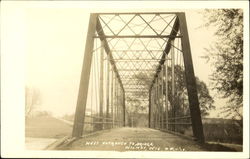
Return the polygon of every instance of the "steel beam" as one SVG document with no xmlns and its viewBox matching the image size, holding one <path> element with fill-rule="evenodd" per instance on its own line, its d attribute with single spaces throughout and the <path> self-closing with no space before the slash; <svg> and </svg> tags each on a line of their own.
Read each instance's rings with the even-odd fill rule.
<svg viewBox="0 0 250 159">
<path fill-rule="evenodd" d="M 190 111 L 192 124 L 193 132 L 194 135 L 199 142 L 204 143 L 204 138 L 203 127 L 201 118 L 201 114 L 199 104 L 197 92 L 195 75 L 194 72 L 190 45 L 189 40 L 187 27 L 186 18 L 184 13 L 179 13 L 177 14 L 180 25 L 180 29 L 181 33 L 184 36 L 181 38 L 181 42 L 183 53 L 184 64 L 185 68 L 185 72 L 187 88 L 189 104 Z"/>
<path fill-rule="evenodd" d="M 113 128 L 115 125 L 115 116 L 116 114 L 115 115 L 116 105 L 116 76 L 113 70 Z"/>
<path fill-rule="evenodd" d="M 149 114 L 148 123 L 148 127 L 151 128 L 151 90 L 149 90 L 149 97 L 148 102 L 149 100 L 148 104 L 149 102 Z"/>
<path fill-rule="evenodd" d="M 166 116 L 166 128 L 168 131 L 168 64 L 166 61 L 165 66 L 165 88 L 166 86 L 165 95 L 165 102 Z"/>
<path fill-rule="evenodd" d="M 154 69 L 119 69 L 119 71 L 157 71 Z"/>
<path fill-rule="evenodd" d="M 107 79 L 106 83 L 107 81 L 106 88 L 106 117 L 109 118 L 109 108 L 110 110 L 109 105 L 110 103 L 109 102 L 110 98 L 109 100 L 110 90 L 110 66 L 108 61 L 107 64 L 107 71 L 106 69 L 107 73 L 106 76 L 107 74 Z M 110 54 L 108 54 L 107 57 L 108 60 L 110 55 Z"/>
<path fill-rule="evenodd" d="M 142 101 L 149 101 L 146 99 L 139 99 L 135 98 L 137 99 L 132 100 L 134 99 L 128 100 L 125 101 L 139 101 L 137 100 Z"/>
<path fill-rule="evenodd" d="M 117 110 L 118 106 L 117 108 L 118 104 L 118 99 L 117 101 L 118 91 L 117 93 L 118 89 L 117 90 L 118 86 L 117 78 L 115 75 L 115 92 L 114 90 L 115 94 L 115 97 L 114 95 L 115 101 L 115 105 L 114 103 L 115 109 L 114 108 L 115 112 L 115 118 L 114 119 L 116 123 L 117 121 Z M 116 124 L 116 126 L 117 126 L 117 125 Z"/>
<path fill-rule="evenodd" d="M 137 86 L 143 88 L 145 87 L 141 87 L 146 85 L 143 83 L 135 83 L 133 84 L 124 84 L 124 88 L 125 90 L 126 86 Z"/>
<path fill-rule="evenodd" d="M 158 62 L 162 59 L 112 59 L 116 62 L 122 62 L 120 63 L 125 62 L 145 62 L 143 63 L 150 62 Z"/>
<path fill-rule="evenodd" d="M 160 122 L 159 118 L 160 120 L 159 115 L 159 90 L 158 81 L 158 77 L 157 77 L 156 81 L 155 85 L 156 83 L 156 103 L 157 113 L 156 117 L 157 115 L 157 128 L 159 128 L 159 120 Z"/>
<path fill-rule="evenodd" d="M 96 29 L 98 32 L 96 33 L 100 36 L 100 40 L 103 41 L 104 48 L 107 54 L 110 54 L 110 63 L 113 65 L 114 71 L 115 72 L 119 82 L 121 85 L 121 86 L 123 90 L 122 80 L 121 82 L 120 76 L 117 69 L 116 65 L 113 59 L 112 52 L 111 54 L 110 48 L 109 46 L 106 38 L 104 38 L 105 36 L 104 32 L 101 25 L 99 18 L 97 18 Z"/>
<path fill-rule="evenodd" d="M 160 71 L 162 66 L 164 63 L 166 58 L 165 58 L 167 54 L 168 54 L 170 50 L 172 45 L 171 46 L 171 41 L 175 39 L 176 38 L 169 38 L 167 42 L 166 46 L 164 50 L 164 54 L 162 56 L 157 69 L 153 80 L 151 86 L 151 88 L 153 84 L 154 84 L 159 72 Z M 177 31 L 179 30 L 179 21 L 177 17 L 174 23 L 173 28 L 170 34 L 171 35 L 174 37 L 177 35 Z"/>
<path fill-rule="evenodd" d="M 123 125 L 125 128 L 126 124 L 126 115 L 125 117 L 126 113 L 125 115 L 126 110 L 126 106 L 125 97 L 125 91 L 123 91 Z"/>
<path fill-rule="evenodd" d="M 100 112 L 99 111 L 100 115 L 100 122 L 104 122 L 103 119 L 104 115 L 103 117 L 103 96 L 104 92 L 102 91 L 104 91 L 103 86 L 104 88 L 104 76 L 103 78 L 104 74 L 104 45 L 102 41 L 101 47 L 102 46 L 100 50 L 100 75 L 99 79 L 100 77 L 99 82 L 100 82 L 99 87 L 99 104 L 100 110 L 99 108 Z M 100 125 L 101 129 L 103 129 L 103 124 Z"/>
<path fill-rule="evenodd" d="M 181 36 L 164 35 L 106 35 L 104 36 L 94 36 L 94 38 L 113 38 L 111 39 L 116 38 L 181 38 Z"/>
<path fill-rule="evenodd" d="M 153 100 L 154 104 L 154 108 L 153 106 L 154 110 L 154 128 L 158 127 L 157 126 L 157 113 L 156 100 L 156 87 L 154 84 L 153 88 L 153 92 L 154 92 L 153 96 L 154 102 Z"/>
<path fill-rule="evenodd" d="M 162 120 L 161 127 L 163 130 L 164 126 L 164 122 L 163 124 L 164 118 L 164 103 L 163 98 L 164 100 L 163 91 L 164 91 L 163 88 L 163 83 L 164 85 L 163 78 L 163 74 L 164 72 L 162 67 L 161 74 L 161 117 L 162 115 L 161 122 Z"/>
<path fill-rule="evenodd" d="M 75 114 L 73 129 L 72 134 L 73 137 L 81 137 L 83 132 L 85 115 L 86 106 L 88 89 L 90 74 L 92 58 L 92 53 L 94 45 L 94 40 L 93 35 L 94 37 L 96 27 L 96 23 L 97 15 L 95 14 L 90 14 L 89 24 L 88 26 L 88 30 L 85 47 L 84 57 L 83 62 L 79 88 L 77 102 Z"/>
<path fill-rule="evenodd" d="M 117 101 L 116 104 L 116 109 L 117 107 L 116 112 L 116 121 L 117 121 L 121 120 L 118 118 L 120 117 L 119 110 L 119 97 L 118 99 L 119 95 L 119 85 L 117 82 L 117 86 L 116 90 L 117 88 L 116 101 Z M 118 123 L 118 128 L 119 126 L 119 121 Z"/>
<path fill-rule="evenodd" d="M 174 14 L 172 15 L 179 13 L 183 13 L 181 12 L 123 12 L 115 13 L 105 12 L 107 13 L 103 12 L 99 12 L 101 13 L 97 13 L 95 14 L 102 15 L 117 15 L 115 16 L 122 15 L 126 15 L 131 14 L 132 15 L 137 14 L 135 15 L 143 14 L 141 15 L 146 14 L 152 14 L 157 15 L 164 14 L 168 15 L 169 14 Z"/>
<path fill-rule="evenodd" d="M 130 93 L 134 92 L 132 93 L 137 92 L 147 92 L 148 94 L 148 91 L 142 91 L 134 90 L 136 91 L 128 90 L 130 91 L 126 91 L 126 93 L 129 93 L 132 92 Z"/>
<path fill-rule="evenodd" d="M 142 88 L 126 88 L 126 90 L 146 90 L 148 89 Z"/>
<path fill-rule="evenodd" d="M 172 106 L 172 116 L 170 117 L 175 118 L 175 114 L 176 110 L 175 102 L 174 97 L 175 99 L 175 54 L 174 49 L 175 48 L 171 47 L 171 80 L 172 78 L 171 83 L 171 87 L 172 93 L 171 91 L 172 96 L 171 103 L 172 103 L 171 108 Z M 175 131 L 175 125 L 172 125 L 173 130 Z M 175 43 L 174 42 L 172 39 L 171 44 L 171 45 Z"/>
<path fill-rule="evenodd" d="M 114 126 L 114 74 L 112 69 L 111 74 L 111 107 L 112 121 L 112 129 Z"/>
<path fill-rule="evenodd" d="M 111 49 L 112 52 L 123 52 L 130 53 L 134 52 L 132 53 L 137 52 L 158 52 L 162 53 L 163 50 L 150 50 L 152 49 L 148 50 L 144 50 L 146 49 L 142 50 L 138 50 L 140 49 L 134 50 L 135 49 L 131 50 L 123 50 Z"/>
<path fill-rule="evenodd" d="M 140 81 L 142 79 L 153 79 L 151 78 L 135 78 L 137 79 L 133 78 L 132 78 L 128 75 L 124 76 L 126 75 L 121 76 L 122 78 L 121 79 L 125 80 L 129 80 L 133 79 L 138 81 L 139 80 Z"/>
</svg>

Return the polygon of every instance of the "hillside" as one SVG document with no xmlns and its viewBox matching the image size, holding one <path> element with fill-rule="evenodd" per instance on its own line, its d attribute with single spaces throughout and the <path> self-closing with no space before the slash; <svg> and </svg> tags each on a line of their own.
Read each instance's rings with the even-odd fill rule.
<svg viewBox="0 0 250 159">
<path fill-rule="evenodd" d="M 60 138 L 71 134 L 72 130 L 72 126 L 64 122 L 53 117 L 52 117 L 46 116 L 48 117 L 33 117 L 26 120 L 25 131 L 25 135 L 26 137 L 41 138 Z"/>
</svg>

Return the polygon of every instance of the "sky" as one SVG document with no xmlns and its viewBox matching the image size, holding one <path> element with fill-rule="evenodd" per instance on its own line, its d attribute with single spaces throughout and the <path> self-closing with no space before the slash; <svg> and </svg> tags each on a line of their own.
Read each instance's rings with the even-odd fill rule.
<svg viewBox="0 0 250 159">
<path fill-rule="evenodd" d="M 25 51 L 25 85 L 39 89 L 41 93 L 41 100 L 42 102 L 38 109 L 52 112 L 53 115 L 60 116 L 66 114 L 70 114 L 74 113 L 76 105 L 82 63 L 85 44 L 85 39 L 87 31 L 89 12 L 83 8 L 64 8 L 42 7 L 29 7 L 19 12 L 8 10 L 7 15 L 15 19 L 14 25 L 19 27 L 21 32 L 17 38 L 21 39 L 20 42 Z M 180 10 L 185 11 L 186 15 L 192 54 L 195 74 L 209 86 L 209 74 L 211 74 L 211 65 L 201 58 L 204 52 L 204 48 L 208 47 L 213 42 L 214 38 L 213 33 L 214 29 L 199 27 L 204 24 L 200 10 Z M 210 117 L 217 117 L 219 113 L 218 109 L 222 106 L 225 101 L 215 98 L 215 104 L 218 108 L 210 112 Z"/>
<path fill-rule="evenodd" d="M 24 20 L 27 27 L 26 36 L 28 45 L 26 59 L 26 82 L 28 86 L 37 88 L 41 91 L 42 102 L 38 109 L 50 111 L 55 115 L 58 115 L 74 113 L 76 102 L 82 62 L 83 61 L 84 45 L 88 23 L 88 13 L 84 13 L 83 9 L 48 9 L 31 9 L 27 10 Z M 213 31 L 199 27 L 203 24 L 202 15 L 195 11 L 190 11 L 186 12 L 188 26 L 193 60 L 195 73 L 199 78 L 209 84 L 208 76 L 211 72 L 211 67 L 207 64 L 206 64 L 204 59 L 200 58 L 204 52 L 204 48 L 209 46 L 213 40 Z"/>
<path fill-rule="evenodd" d="M 87 30 L 89 13 L 84 13 L 83 9 L 54 9 L 41 8 L 37 9 L 28 9 L 24 17 L 24 22 L 27 26 L 26 35 L 27 44 L 26 67 L 26 86 L 33 87 L 39 89 L 41 93 L 41 100 L 42 102 L 38 109 L 49 111 L 56 115 L 70 114 L 74 113 L 76 104 L 81 68 L 84 50 L 84 44 Z M 211 72 L 211 67 L 201 57 L 204 52 L 204 48 L 209 46 L 213 40 L 213 31 L 199 27 L 203 24 L 202 15 L 195 11 L 186 11 L 187 21 L 193 59 L 195 74 L 202 80 L 209 84 L 209 75 Z M 216 116 L 216 113 L 210 112 L 211 116 Z"/>
</svg>

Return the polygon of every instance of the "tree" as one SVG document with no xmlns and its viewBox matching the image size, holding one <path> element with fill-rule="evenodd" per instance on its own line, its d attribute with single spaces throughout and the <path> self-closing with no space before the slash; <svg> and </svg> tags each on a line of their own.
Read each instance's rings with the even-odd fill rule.
<svg viewBox="0 0 250 159">
<path fill-rule="evenodd" d="M 36 117 L 51 117 L 52 116 L 52 112 L 46 111 L 37 111 L 36 113 Z"/>
<path fill-rule="evenodd" d="M 128 105 L 127 110 L 128 112 L 133 114 L 140 113 L 145 113 L 146 108 L 142 102 L 143 101 L 141 101 L 134 96 L 135 97 L 128 97 L 130 96 L 127 97 Z"/>
<path fill-rule="evenodd" d="M 175 65 L 174 69 L 175 75 L 174 82 L 175 80 L 175 95 L 176 96 L 172 97 L 172 93 L 171 78 L 169 78 L 168 85 L 168 98 L 174 100 L 169 100 L 169 101 L 171 105 L 175 105 L 176 109 L 176 114 L 183 115 L 190 113 L 189 112 L 188 93 L 187 95 L 186 79 L 184 69 L 179 65 Z M 204 118 L 205 116 L 209 115 L 209 110 L 215 108 L 214 103 L 214 101 L 210 94 L 206 84 L 197 77 L 196 76 L 196 81 L 198 97 L 200 105 L 201 113 L 201 114 Z M 171 67 L 168 67 L 168 76 L 171 77 Z M 166 90 L 166 88 L 164 88 L 164 93 Z M 174 103 L 171 102 L 175 101 L 174 102 Z M 183 107 L 183 109 L 180 108 Z"/>
<path fill-rule="evenodd" d="M 211 76 L 212 83 L 213 89 L 217 91 L 220 97 L 228 99 L 227 104 L 223 108 L 226 116 L 230 116 L 234 118 L 238 118 L 242 119 L 243 96 L 243 10 L 239 9 L 216 9 L 211 10 L 205 10 L 204 15 L 206 21 L 205 24 L 206 27 L 215 27 L 216 29 L 214 35 L 218 38 L 209 48 L 205 48 L 206 53 L 204 57 L 209 61 L 210 60 L 215 69 L 214 70 Z"/>
<path fill-rule="evenodd" d="M 171 93 L 172 89 L 171 85 L 171 67 L 168 67 L 168 75 L 170 78 L 168 78 L 168 97 L 170 105 L 175 105 L 176 113 L 177 114 L 181 116 L 181 115 L 185 115 L 189 113 L 189 109 L 188 96 L 186 86 L 186 82 L 184 69 L 181 66 L 177 65 L 174 67 L 175 75 L 175 95 L 173 98 Z M 209 110 L 215 108 L 214 103 L 214 101 L 210 94 L 206 84 L 197 77 L 196 78 L 197 90 L 201 111 L 201 115 L 204 117 L 208 115 L 209 115 Z M 135 75 L 135 77 L 144 83 L 144 86 L 147 91 L 151 83 L 151 81 L 146 80 L 150 75 L 144 73 L 140 73 L 140 74 Z M 147 94 L 140 93 L 141 97 L 145 98 L 145 99 L 149 98 Z M 164 84 L 163 86 L 163 91 L 164 95 L 166 92 L 166 88 Z M 149 105 L 145 105 L 146 108 Z M 176 102 L 174 103 L 171 102 Z"/>
<path fill-rule="evenodd" d="M 138 117 L 140 113 L 145 113 L 146 107 L 147 106 L 143 105 L 142 100 L 141 102 L 138 98 L 138 95 L 135 95 L 135 93 L 132 97 L 130 96 L 127 97 L 127 103 L 128 103 L 126 108 L 128 115 L 129 118 L 128 122 L 129 126 L 132 126 L 133 127 L 137 125 L 138 121 L 137 122 L 137 117 Z"/>
<path fill-rule="evenodd" d="M 25 87 L 25 116 L 26 118 L 31 116 L 32 113 L 39 104 L 41 104 L 41 95 L 39 90 L 34 88 Z"/>
</svg>

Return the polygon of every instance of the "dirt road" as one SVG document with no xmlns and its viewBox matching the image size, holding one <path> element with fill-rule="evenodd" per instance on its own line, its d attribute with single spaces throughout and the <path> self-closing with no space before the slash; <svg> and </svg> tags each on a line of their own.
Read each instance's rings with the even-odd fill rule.
<svg viewBox="0 0 250 159">
<path fill-rule="evenodd" d="M 190 140 L 171 134 L 167 133 L 157 130 L 146 128 L 131 128 L 125 127 L 123 128 L 118 128 L 110 130 L 106 130 L 91 136 L 84 137 L 75 141 L 69 145 L 61 147 L 60 149 L 67 150 L 103 150 L 110 151 L 108 150 L 123 151 L 207 151 L 200 146 L 194 141 Z"/>
</svg>

